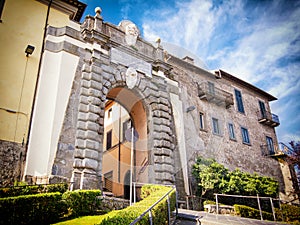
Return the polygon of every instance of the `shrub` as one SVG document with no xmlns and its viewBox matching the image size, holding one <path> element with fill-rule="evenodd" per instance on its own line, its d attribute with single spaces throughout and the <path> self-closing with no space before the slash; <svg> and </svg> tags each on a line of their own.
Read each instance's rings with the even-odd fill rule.
<svg viewBox="0 0 300 225">
<path fill-rule="evenodd" d="M 77 190 L 75 191 L 68 191 L 63 194 L 62 199 L 65 200 L 65 201 L 69 208 L 69 213 L 73 216 L 89 215 L 95 213 L 100 203 L 100 198 L 96 197 L 101 195 L 101 191 L 99 190 Z"/>
<path fill-rule="evenodd" d="M 280 210 L 276 208 L 275 210 L 276 214 L 276 219 L 280 221 L 291 222 L 298 222 L 299 224 L 300 207 L 298 206 L 290 205 L 286 204 L 282 204 L 281 207 L 281 212 Z"/>
<path fill-rule="evenodd" d="M 55 222 L 67 212 L 67 208 L 66 204 L 62 200 L 62 194 L 58 192 L 52 193 L 30 195 L 13 197 L 3 198 L 0 199 L 0 224 L 47 224 Z"/>
<path fill-rule="evenodd" d="M 99 225 L 104 225 L 125 224 L 129 224 L 132 222 L 151 206 L 165 194 L 172 189 L 170 187 L 155 185 L 146 185 L 142 187 L 142 191 L 141 196 L 143 196 L 143 200 L 133 205 L 122 210 L 117 211 L 113 211 L 103 216 L 100 221 Z M 164 225 L 166 224 L 168 211 L 167 208 L 167 198 L 165 198 L 151 210 L 153 220 L 153 224 Z M 175 210 L 175 200 L 176 202 L 175 190 L 169 194 L 170 200 L 171 211 Z M 149 214 L 147 213 L 139 222 L 139 224 L 149 224 Z"/>
<path fill-rule="evenodd" d="M 60 184 L 40 185 L 27 185 L 17 186 L 6 188 L 0 188 L 0 198 L 11 197 L 23 195 L 37 194 L 42 193 L 49 193 L 58 192 L 63 193 L 68 190 L 68 184 L 66 183 L 62 183 Z"/>
<path fill-rule="evenodd" d="M 208 205 L 209 204 L 216 205 L 216 202 L 211 200 L 205 200 L 203 203 L 203 205 Z"/>
<path fill-rule="evenodd" d="M 236 214 L 242 217 L 257 219 L 261 220 L 260 211 L 258 210 L 247 206 L 241 205 L 239 205 L 235 204 L 234 207 Z M 274 214 L 262 211 L 262 213 L 263 219 L 268 220 L 274 220 L 273 215 Z"/>
</svg>

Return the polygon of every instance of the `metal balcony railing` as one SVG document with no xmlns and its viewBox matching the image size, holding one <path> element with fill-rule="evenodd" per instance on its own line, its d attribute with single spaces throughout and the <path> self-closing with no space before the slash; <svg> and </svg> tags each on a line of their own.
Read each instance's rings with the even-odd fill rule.
<svg viewBox="0 0 300 225">
<path fill-rule="evenodd" d="M 285 155 L 283 151 L 281 150 L 280 150 L 279 146 L 275 145 L 274 146 L 266 145 L 261 145 L 260 148 L 261 148 L 261 152 L 262 156 L 272 156 L 276 157 Z"/>
<path fill-rule="evenodd" d="M 210 102 L 212 102 L 218 105 L 223 105 L 227 108 L 234 104 L 233 95 L 221 89 L 214 87 L 209 86 L 208 83 L 204 82 L 205 83 L 198 84 L 198 95 L 200 99 L 204 99 Z"/>
<path fill-rule="evenodd" d="M 258 121 L 261 123 L 272 127 L 276 127 L 280 125 L 279 117 L 277 115 L 270 113 L 272 112 L 264 111 L 257 111 Z"/>
</svg>

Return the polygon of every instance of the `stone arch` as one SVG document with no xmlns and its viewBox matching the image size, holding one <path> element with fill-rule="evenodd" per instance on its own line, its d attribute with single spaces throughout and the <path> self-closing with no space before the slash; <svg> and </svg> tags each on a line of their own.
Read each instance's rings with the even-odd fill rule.
<svg viewBox="0 0 300 225">
<path fill-rule="evenodd" d="M 81 75 L 78 114 L 78 120 L 76 130 L 74 160 L 72 176 L 71 180 L 74 184 L 73 189 L 84 189 L 101 188 L 102 164 L 104 117 L 105 102 L 108 97 L 122 98 L 122 95 L 116 96 L 120 92 L 116 92 L 113 96 L 108 96 L 111 90 L 118 90 L 118 88 L 128 91 L 126 84 L 125 72 L 127 67 L 110 62 L 109 57 L 103 54 L 98 54 L 97 57 L 93 57 L 83 65 Z M 173 123 L 172 110 L 167 85 L 164 78 L 160 76 L 156 76 L 150 77 L 142 73 L 138 72 L 138 77 L 136 85 L 130 91 L 137 100 L 141 101 L 147 116 L 147 146 L 149 153 L 148 177 L 150 183 L 174 184 L 174 163 L 173 152 L 175 148 L 175 136 Z M 131 103 L 128 103 L 128 109 Z"/>
</svg>

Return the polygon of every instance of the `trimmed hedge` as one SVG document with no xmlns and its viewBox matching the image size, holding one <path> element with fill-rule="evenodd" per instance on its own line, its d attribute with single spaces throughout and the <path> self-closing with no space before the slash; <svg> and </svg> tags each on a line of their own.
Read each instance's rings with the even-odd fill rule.
<svg viewBox="0 0 300 225">
<path fill-rule="evenodd" d="M 113 211 L 101 217 L 101 221 L 99 221 L 99 225 L 106 225 L 125 224 L 129 224 L 132 222 L 166 193 L 171 190 L 171 187 L 162 186 L 156 185 L 146 185 L 142 187 L 142 191 L 141 195 L 144 199 L 137 203 L 122 210 Z M 153 220 L 153 224 L 161 225 L 165 225 L 168 217 L 167 216 L 168 211 L 167 208 L 167 198 L 165 198 L 151 210 Z M 170 199 L 171 213 L 175 209 L 176 195 L 175 190 L 169 194 Z M 147 213 L 139 222 L 138 224 L 149 224 L 149 214 Z"/>
<path fill-rule="evenodd" d="M 5 188 L 0 188 L 0 198 L 11 197 L 13 197 L 23 195 L 37 194 L 44 193 L 49 193 L 58 192 L 63 193 L 67 191 L 68 189 L 68 184 L 66 183 L 62 183 L 60 184 L 40 185 L 31 185 L 17 186 Z"/>
<path fill-rule="evenodd" d="M 32 195 L 27 195 L 12 197 L 0 198 L 0 224 L 48 224 L 56 222 L 64 216 L 77 216 L 91 214 L 93 214 L 97 209 L 101 199 L 96 197 L 101 195 L 101 190 L 78 190 L 73 192 L 69 191 L 62 194 L 58 192 L 52 193 L 47 193 Z"/>
<path fill-rule="evenodd" d="M 101 202 L 100 198 L 96 198 L 101 195 L 101 191 L 99 190 L 77 190 L 75 191 L 68 191 L 63 194 L 62 198 L 66 203 L 68 206 L 69 213 L 73 216 L 91 215 L 95 213 L 97 210 Z"/>
<path fill-rule="evenodd" d="M 67 212 L 67 206 L 63 200 L 62 202 L 62 194 L 58 192 L 54 193 L 50 193 L 31 195 L 3 198 L 0 199 L 0 224 L 47 224 L 55 222 Z"/>
<path fill-rule="evenodd" d="M 300 212 L 300 207 L 286 204 L 282 204 L 281 206 L 281 210 L 277 208 L 275 208 L 275 216 L 277 221 L 282 221 L 295 224 L 300 224 L 299 218 Z M 234 205 L 234 208 L 237 215 L 244 217 L 257 219 L 261 219 L 259 210 L 247 206 L 239 205 Z M 263 219 L 265 220 L 269 220 L 273 221 L 274 219 L 273 214 L 271 213 L 266 212 L 262 211 Z"/>
<path fill-rule="evenodd" d="M 251 218 L 260 220 L 261 219 L 260 215 L 260 211 L 256 209 L 247 206 L 241 205 L 239 205 L 235 204 L 234 207 L 236 214 L 242 217 Z M 269 212 L 262 211 L 262 215 L 264 220 L 274 220 L 273 215 L 272 213 L 267 213 Z"/>
<path fill-rule="evenodd" d="M 281 212 L 280 210 L 276 208 L 275 210 L 276 214 L 276 219 L 280 221 L 290 222 L 294 222 L 296 224 L 300 224 L 300 208 L 299 206 L 284 204 L 282 204 L 281 207 Z M 282 217 L 283 215 L 283 219 Z"/>
</svg>

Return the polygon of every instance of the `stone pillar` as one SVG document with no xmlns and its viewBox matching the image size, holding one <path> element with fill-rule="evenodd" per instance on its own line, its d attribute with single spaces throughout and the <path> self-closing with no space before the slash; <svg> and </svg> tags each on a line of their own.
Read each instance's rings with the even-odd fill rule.
<svg viewBox="0 0 300 225">
<path fill-rule="evenodd" d="M 74 161 L 72 179 L 74 185 L 73 189 L 95 189 L 100 188 L 101 184 L 101 166 L 100 166 L 102 158 L 102 141 L 103 119 L 100 118 L 100 113 L 102 107 L 104 110 L 104 103 L 100 99 L 102 84 L 101 69 L 89 62 L 87 62 L 83 67 L 82 72 L 80 92 L 79 103 L 79 109 L 76 135 Z"/>
</svg>

